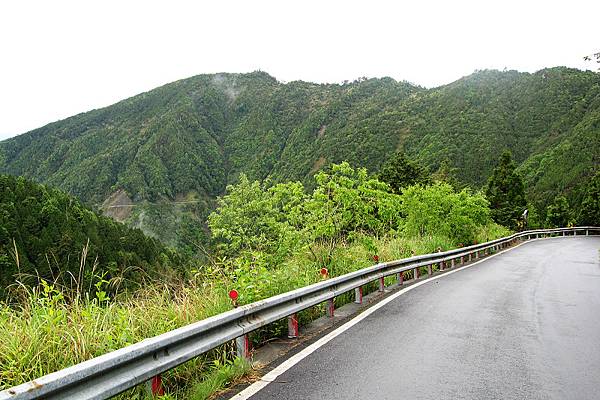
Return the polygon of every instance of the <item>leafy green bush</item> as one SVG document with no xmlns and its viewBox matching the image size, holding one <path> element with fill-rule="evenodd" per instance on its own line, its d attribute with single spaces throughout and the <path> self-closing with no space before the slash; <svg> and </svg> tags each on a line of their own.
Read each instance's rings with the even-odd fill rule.
<svg viewBox="0 0 600 400">
<path fill-rule="evenodd" d="M 404 224 L 404 234 L 408 236 L 418 236 L 437 235 L 449 238 L 455 245 L 462 243 L 472 243 L 475 238 L 475 233 L 478 228 L 487 224 L 491 223 L 487 199 L 480 194 L 472 194 L 466 188 L 457 193 L 448 183 L 437 183 L 433 185 L 424 187 L 419 185 L 409 187 L 404 190 L 402 196 L 402 212 L 405 217 Z"/>
<path fill-rule="evenodd" d="M 322 171 L 315 176 L 317 186 L 306 206 L 308 211 L 307 222 L 311 240 L 335 240 L 354 232 L 363 232 L 375 235 L 381 235 L 394 231 L 400 222 L 400 205 L 399 196 L 391 193 L 387 184 L 369 176 L 367 170 L 363 168 L 354 169 L 346 162 L 332 165 L 330 173 Z"/>
<path fill-rule="evenodd" d="M 227 194 L 218 200 L 219 207 L 209 215 L 208 224 L 217 243 L 218 250 L 227 257 L 235 257 L 247 252 L 260 251 L 272 257 L 274 262 L 280 261 L 298 246 L 303 241 L 303 236 L 297 227 L 302 219 L 302 213 L 301 209 L 305 196 L 302 184 L 298 183 L 279 184 L 271 188 L 267 187 L 268 183 L 250 182 L 245 174 L 241 174 L 239 184 L 227 186 Z"/>
</svg>

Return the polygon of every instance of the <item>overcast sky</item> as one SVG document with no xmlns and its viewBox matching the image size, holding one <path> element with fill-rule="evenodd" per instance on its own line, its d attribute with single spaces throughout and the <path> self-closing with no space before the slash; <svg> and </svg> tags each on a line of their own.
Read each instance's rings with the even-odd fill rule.
<svg viewBox="0 0 600 400">
<path fill-rule="evenodd" d="M 533 72 L 544 67 L 561 65 L 592 69 L 594 65 L 582 61 L 584 56 L 600 50 L 600 1 L 589 0 L 537 1 L 518 0 L 486 1 L 388 1 L 248 1 L 89 1 L 39 1 L 16 0 L 0 2 L 0 140 L 78 113 L 101 107 L 169 82 L 201 73 L 266 71 L 281 81 L 341 82 L 362 76 L 373 77 L 389 76 L 429 87 L 446 84 L 478 69 L 505 68 Z"/>
</svg>

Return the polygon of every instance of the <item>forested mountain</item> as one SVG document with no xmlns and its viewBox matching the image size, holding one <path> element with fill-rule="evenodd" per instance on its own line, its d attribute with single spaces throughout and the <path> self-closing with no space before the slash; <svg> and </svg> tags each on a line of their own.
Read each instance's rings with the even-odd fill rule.
<svg viewBox="0 0 600 400">
<path fill-rule="evenodd" d="M 100 215 L 81 204 L 78 200 L 63 192 L 33 182 L 25 178 L 0 175 L 0 299 L 6 295 L 6 288 L 17 280 L 25 284 L 36 284 L 39 278 L 81 291 L 85 291 L 99 281 L 112 279 L 123 287 L 141 282 L 144 277 L 152 278 L 181 265 L 181 258 L 158 241 L 147 237 L 138 229 L 133 229 Z"/>
<path fill-rule="evenodd" d="M 600 74 L 559 67 L 533 73 L 481 71 L 439 88 L 426 89 L 388 78 L 359 80 L 343 84 L 316 84 L 298 81 L 284 84 L 265 73 L 201 75 L 172 83 L 105 108 L 84 113 L 43 127 L 0 143 L 0 172 L 26 176 L 63 189 L 96 206 L 103 205 L 104 211 L 174 245 L 192 248 L 205 234 L 201 226 L 218 195 L 244 171 L 250 179 L 300 180 L 310 185 L 313 173 L 329 164 L 345 160 L 374 172 L 396 151 L 400 150 L 435 171 L 444 160 L 455 169 L 459 181 L 478 188 L 485 183 L 501 152 L 506 149 L 511 150 L 523 176 L 529 200 L 544 206 L 559 193 L 565 193 L 575 208 L 580 201 L 581 188 L 598 167 L 600 156 Z"/>
</svg>

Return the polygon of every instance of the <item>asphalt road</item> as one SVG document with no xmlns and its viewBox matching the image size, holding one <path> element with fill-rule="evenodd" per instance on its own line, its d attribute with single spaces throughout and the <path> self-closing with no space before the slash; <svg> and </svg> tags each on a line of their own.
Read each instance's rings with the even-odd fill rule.
<svg viewBox="0 0 600 400">
<path fill-rule="evenodd" d="M 257 393 L 250 399 L 490 399 L 600 399 L 600 237 L 567 237 L 530 242 L 464 270 L 432 281 L 402 295 L 312 353 Z"/>
</svg>

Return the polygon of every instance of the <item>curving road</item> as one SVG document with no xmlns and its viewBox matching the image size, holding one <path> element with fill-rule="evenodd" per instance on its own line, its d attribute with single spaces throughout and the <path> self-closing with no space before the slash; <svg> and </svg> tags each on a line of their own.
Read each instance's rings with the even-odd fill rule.
<svg viewBox="0 0 600 400">
<path fill-rule="evenodd" d="M 566 237 L 529 242 L 456 273 L 436 279 L 401 295 L 310 354 L 250 398 L 254 400 L 277 399 L 600 399 L 600 237 Z"/>
</svg>

